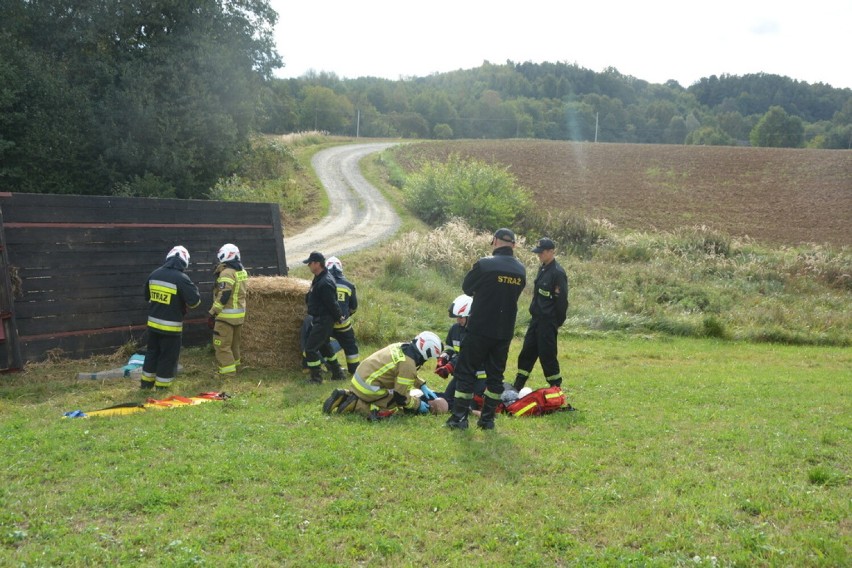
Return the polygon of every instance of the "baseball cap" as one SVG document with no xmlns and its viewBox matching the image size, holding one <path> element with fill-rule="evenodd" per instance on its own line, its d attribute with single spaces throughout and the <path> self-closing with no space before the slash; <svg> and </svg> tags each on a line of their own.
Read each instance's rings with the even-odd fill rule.
<svg viewBox="0 0 852 568">
<path fill-rule="evenodd" d="M 539 253 L 545 250 L 550 250 L 555 249 L 555 243 L 549 238 L 545 237 L 539 239 L 536 246 L 532 250 L 533 253 Z"/>
<path fill-rule="evenodd" d="M 318 262 L 325 265 L 325 258 L 323 254 L 316 251 L 310 253 L 308 258 L 302 261 L 303 264 L 307 264 L 311 262 Z"/>
<path fill-rule="evenodd" d="M 493 237 L 506 242 L 515 243 L 515 234 L 510 229 L 506 228 L 500 228 L 495 232 Z"/>
</svg>

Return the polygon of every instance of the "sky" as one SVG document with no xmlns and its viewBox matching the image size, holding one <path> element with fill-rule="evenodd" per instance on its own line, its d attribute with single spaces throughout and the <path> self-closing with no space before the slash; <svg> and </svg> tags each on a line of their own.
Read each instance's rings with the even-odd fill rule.
<svg viewBox="0 0 852 568">
<path fill-rule="evenodd" d="M 778 74 L 809 83 L 826 83 L 839 88 L 852 88 L 852 0 L 715 0 L 700 2 L 685 0 L 453 0 L 391 0 L 269 0 L 280 17 L 275 29 L 276 46 L 286 66 L 274 75 L 283 78 L 299 77 L 310 71 L 335 73 L 339 78 L 378 77 L 394 80 L 478 67 L 488 60 L 491 64 L 561 62 L 600 72 L 608 68 L 655 84 L 673 79 L 685 87 L 712 75 Z"/>
</svg>

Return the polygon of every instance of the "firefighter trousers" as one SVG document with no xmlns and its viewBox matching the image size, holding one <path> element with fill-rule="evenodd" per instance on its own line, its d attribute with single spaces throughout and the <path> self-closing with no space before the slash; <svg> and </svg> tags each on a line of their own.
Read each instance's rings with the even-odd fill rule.
<svg viewBox="0 0 852 568">
<path fill-rule="evenodd" d="M 219 375 L 227 375 L 235 373 L 241 362 L 241 335 L 242 325 L 232 325 L 223 321 L 217 320 L 215 323 L 213 333 L 213 341 L 218 371 Z"/>
<path fill-rule="evenodd" d="M 539 360 L 546 380 L 550 382 L 561 378 L 560 366 L 557 357 L 557 341 L 558 327 L 553 320 L 533 318 L 530 322 L 524 338 L 523 344 L 517 360 L 518 375 L 524 377 L 524 382 L 531 372 L 537 360 Z"/>
</svg>

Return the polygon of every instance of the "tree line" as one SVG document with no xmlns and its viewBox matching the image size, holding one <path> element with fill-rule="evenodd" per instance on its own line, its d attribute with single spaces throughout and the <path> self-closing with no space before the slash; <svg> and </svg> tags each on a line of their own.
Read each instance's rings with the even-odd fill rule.
<svg viewBox="0 0 852 568">
<path fill-rule="evenodd" d="M 533 138 L 586 141 L 683 144 L 733 144 L 825 148 L 852 148 L 852 91 L 765 74 L 711 77 L 685 88 L 673 81 L 656 85 L 611 69 L 596 72 L 568 63 L 483 63 L 479 68 L 395 80 L 366 77 L 344 80 L 329 72 L 310 73 L 295 79 L 276 79 L 273 72 L 283 65 L 271 35 L 279 16 L 265 0 L 52 0 L 48 2 L 5 0 L 0 4 L 0 179 L 4 191 L 206 198 L 217 182 L 234 174 L 252 151 L 253 135 L 318 130 L 337 135 L 428 139 Z"/>
<path fill-rule="evenodd" d="M 465 138 L 537 138 L 559 140 L 638 143 L 741 145 L 752 144 L 783 147 L 852 148 L 852 89 L 841 89 L 822 84 L 811 84 L 776 75 L 712 76 L 685 88 L 674 81 L 656 85 L 609 68 L 599 73 L 568 63 L 508 63 L 502 64 L 483 63 L 479 68 L 395 80 L 373 78 L 341 79 L 331 72 L 309 73 L 300 78 L 271 81 L 262 98 L 262 130 L 271 134 L 302 130 L 322 130 L 341 135 L 442 139 Z"/>
</svg>

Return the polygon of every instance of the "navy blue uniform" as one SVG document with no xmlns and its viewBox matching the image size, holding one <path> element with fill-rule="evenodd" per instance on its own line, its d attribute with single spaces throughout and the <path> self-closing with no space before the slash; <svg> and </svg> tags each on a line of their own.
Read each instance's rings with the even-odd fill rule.
<svg viewBox="0 0 852 568">
<path fill-rule="evenodd" d="M 561 386 L 562 382 L 561 370 L 557 357 L 557 338 L 558 328 L 565 322 L 568 305 L 568 282 L 566 272 L 554 258 L 549 264 L 540 266 L 534 285 L 533 297 L 529 309 L 532 318 L 529 324 L 517 362 L 518 370 L 514 385 L 516 390 L 523 388 L 537 359 L 541 362 L 542 370 L 548 383 L 552 386 Z"/>
<path fill-rule="evenodd" d="M 499 401 L 504 388 L 503 381 L 507 357 L 516 322 L 518 299 L 526 284 L 526 270 L 523 264 L 515 258 L 511 247 L 507 246 L 494 249 L 493 254 L 477 261 L 465 277 L 462 286 L 464 293 L 473 297 L 473 303 L 455 374 L 457 381 L 457 398 L 472 398 L 477 370 L 485 369 L 487 387 L 485 396 Z"/>
<path fill-rule="evenodd" d="M 337 285 L 326 268 L 320 273 L 314 276 L 310 289 L 306 296 L 307 312 L 312 318 L 312 327 L 305 343 L 305 353 L 306 363 L 309 369 L 320 369 L 323 356 L 328 360 L 334 358 L 334 353 L 329 343 L 334 324 L 342 320 L 343 315 L 337 300 Z"/>
<path fill-rule="evenodd" d="M 143 388 L 157 387 L 162 388 L 169 387 L 176 375 L 180 351 L 184 315 L 187 311 L 200 305 L 201 299 L 198 288 L 184 272 L 185 265 L 176 255 L 167 259 L 165 264 L 151 273 L 144 286 L 144 295 L 149 304 L 147 325 L 148 337 L 148 346 L 141 379 Z"/>
</svg>

